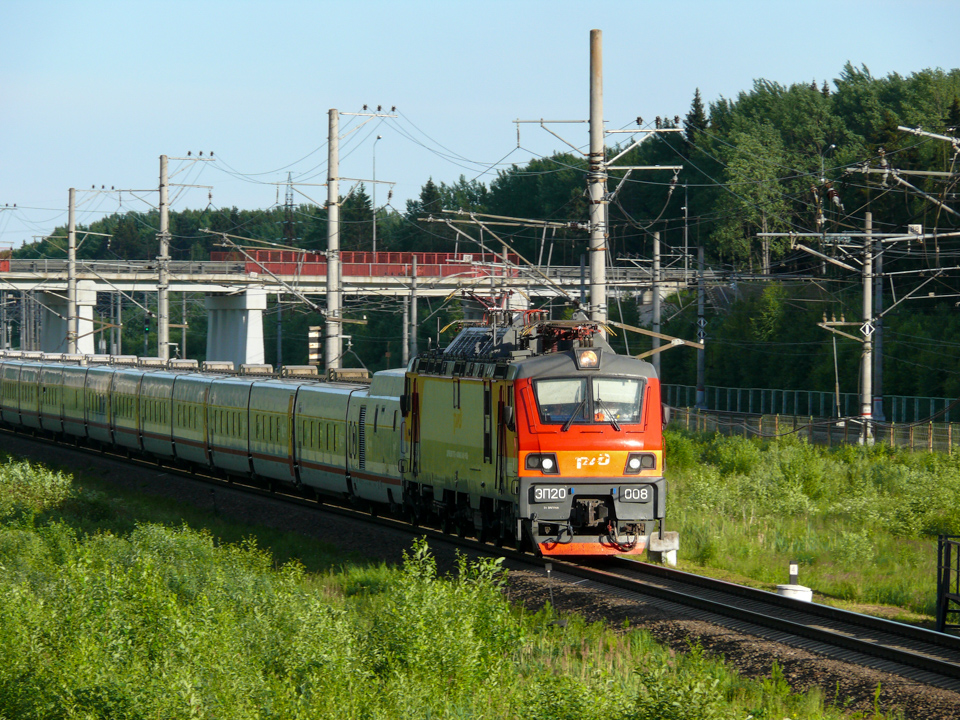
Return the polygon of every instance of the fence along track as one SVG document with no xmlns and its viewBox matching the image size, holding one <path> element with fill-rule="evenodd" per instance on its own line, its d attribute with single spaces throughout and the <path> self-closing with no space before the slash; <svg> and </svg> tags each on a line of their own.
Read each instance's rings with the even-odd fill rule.
<svg viewBox="0 0 960 720">
<path fill-rule="evenodd" d="M 764 415 L 773 415 L 840 419 L 844 417 L 858 417 L 861 406 L 860 393 L 826 391 L 794 390 L 728 387 L 707 385 L 702 388 L 703 403 L 698 403 L 697 387 L 664 383 L 662 389 L 664 399 L 670 406 L 697 407 L 711 411 Z M 905 396 L 886 394 L 879 400 L 883 412 L 878 414 L 875 400 L 874 415 L 877 420 L 901 425 L 932 421 L 950 422 L 960 420 L 960 399 L 952 397 Z"/>
<path fill-rule="evenodd" d="M 806 440 L 812 444 L 828 446 L 847 444 L 859 444 L 861 440 L 862 424 L 858 417 L 826 418 L 812 416 L 755 414 L 711 411 L 680 407 L 671 409 L 671 426 L 691 431 L 736 436 L 774 439 L 792 435 Z M 920 451 L 934 451 L 952 454 L 953 447 L 960 447 L 960 423 L 951 423 L 926 421 L 915 423 L 871 423 L 874 443 Z"/>
</svg>

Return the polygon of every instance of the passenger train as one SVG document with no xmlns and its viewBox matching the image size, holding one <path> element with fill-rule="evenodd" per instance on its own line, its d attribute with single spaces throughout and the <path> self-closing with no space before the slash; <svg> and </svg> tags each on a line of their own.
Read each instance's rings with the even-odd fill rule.
<svg viewBox="0 0 960 720">
<path fill-rule="evenodd" d="M 365 382 L 321 379 L 315 367 L 291 367 L 274 374 L 270 366 L 243 366 L 235 373 L 232 364 L 112 356 L 70 356 L 10 351 L 0 354 L 0 420 L 9 427 L 104 448 L 113 448 L 186 468 L 295 488 L 308 496 L 347 498 L 374 511 L 391 512 L 417 522 L 439 521 L 447 529 L 532 548 L 544 556 L 581 556 L 643 553 L 653 536 L 663 542 L 665 495 L 660 384 L 650 363 L 614 353 L 604 341 L 598 324 L 585 321 L 546 321 L 532 313 L 511 324 L 466 326 L 447 348 L 418 355 L 406 368 L 377 372 Z"/>
</svg>

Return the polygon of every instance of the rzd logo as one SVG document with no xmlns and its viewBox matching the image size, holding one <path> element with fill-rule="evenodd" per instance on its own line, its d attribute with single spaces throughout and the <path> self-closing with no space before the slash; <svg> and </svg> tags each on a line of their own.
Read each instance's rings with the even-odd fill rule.
<svg viewBox="0 0 960 720">
<path fill-rule="evenodd" d="M 577 465 L 577 469 L 581 469 L 588 466 L 602 466 L 609 465 L 611 459 L 609 453 L 600 453 L 598 456 L 592 457 L 581 456 L 576 458 Z"/>
</svg>

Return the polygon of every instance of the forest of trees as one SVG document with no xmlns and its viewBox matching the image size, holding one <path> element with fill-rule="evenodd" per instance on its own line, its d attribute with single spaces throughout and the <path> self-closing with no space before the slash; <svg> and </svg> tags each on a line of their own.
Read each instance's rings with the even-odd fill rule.
<svg viewBox="0 0 960 720">
<path fill-rule="evenodd" d="M 953 137 L 960 122 L 960 68 L 874 78 L 866 68 L 848 63 L 834 80 L 809 80 L 786 86 L 759 79 L 735 98 L 722 98 L 705 106 L 697 89 L 685 117 L 638 119 L 642 127 L 678 128 L 683 131 L 653 135 L 617 162 L 628 165 L 683 165 L 677 176 L 666 170 L 634 173 L 616 190 L 623 173 L 610 174 L 609 259 L 650 258 L 652 233 L 660 232 L 666 264 L 682 264 L 685 231 L 694 267 L 697 246 L 704 247 L 707 266 L 725 276 L 724 297 L 734 302 L 709 309 L 707 383 L 716 385 L 829 390 L 834 384 L 830 334 L 815 325 L 824 314 L 859 318 L 860 278 L 795 248 L 789 237 L 758 239 L 757 233 L 837 233 L 862 231 L 865 211 L 872 213 L 875 232 L 904 232 L 911 223 L 946 234 L 957 230 L 960 217 L 930 199 L 956 208 L 958 145 L 897 130 L 899 125 Z M 378 209 L 378 250 L 453 251 L 455 234 L 444 225 L 419 222 L 425 217 L 459 209 L 530 219 L 584 222 L 587 214 L 584 156 L 565 152 L 500 169 L 489 185 L 461 176 L 450 183 L 429 178 L 402 212 L 388 206 Z M 898 394 L 960 396 L 958 297 L 958 238 L 934 240 L 886 247 L 883 269 L 899 273 L 885 291 L 901 297 L 937 268 L 947 268 L 918 300 L 907 301 L 885 317 L 886 385 Z M 280 243 L 289 222 L 281 205 L 266 209 L 212 208 L 171 213 L 172 259 L 207 259 L 217 239 L 201 228 Z M 89 236 L 77 254 L 80 258 L 144 259 L 156 257 L 158 219 L 155 212 L 111 215 L 85 228 L 111 237 Z M 367 316 L 369 325 L 351 327 L 355 355 L 372 370 L 398 364 L 400 347 L 396 300 L 351 299 L 349 311 Z M 342 200 L 341 249 L 370 250 L 373 207 L 362 184 Z M 326 209 L 302 204 L 295 209 L 292 233 L 299 247 L 322 251 L 326 243 Z M 285 307 L 283 360 L 287 363 L 306 361 L 306 327 L 319 321 L 318 316 Z M 577 265 L 586 248 L 587 232 L 568 230 L 551 234 L 553 264 Z M 695 338 L 695 298 L 686 293 L 670 300 L 666 332 Z M 671 350 L 662 362 L 665 382 L 694 383 L 694 352 Z M 421 348 L 426 348 L 441 324 L 457 316 L 458 305 L 433 303 L 421 311 Z M 507 228 L 503 231 L 517 251 L 536 262 L 543 233 L 537 228 Z M 842 384 L 855 389 L 859 344 L 839 341 Z M 954 173 L 940 176 L 904 176 L 913 188 L 862 170 L 883 165 L 896 170 Z M 14 253 L 19 257 L 64 257 L 63 244 L 48 240 L 25 246 Z M 636 301 L 611 306 L 611 317 L 637 321 Z M 833 243 L 807 237 L 806 244 L 828 255 L 843 253 Z M 265 323 L 268 362 L 275 353 L 275 322 Z M 203 332 L 199 307 L 191 321 L 191 334 Z M 142 327 L 130 327 L 130 342 L 142 346 Z M 196 335 L 190 355 L 201 348 L 202 334 Z M 644 347 L 638 338 L 630 350 Z"/>
</svg>

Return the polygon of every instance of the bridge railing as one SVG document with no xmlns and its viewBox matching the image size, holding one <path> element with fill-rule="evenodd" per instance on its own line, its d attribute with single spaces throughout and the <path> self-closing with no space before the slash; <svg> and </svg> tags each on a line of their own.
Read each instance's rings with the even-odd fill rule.
<svg viewBox="0 0 960 720">
<path fill-rule="evenodd" d="M 77 261 L 77 270 L 79 274 L 90 272 L 97 274 L 145 274 L 157 272 L 157 261 L 97 261 Z M 246 274 L 245 264 L 236 262 L 190 261 L 173 261 L 168 264 L 168 271 L 173 274 L 181 275 L 226 274 Z M 57 259 L 15 259 L 9 261 L 8 272 L 16 273 L 44 275 L 66 274 L 68 261 Z"/>
<path fill-rule="evenodd" d="M 534 271 L 524 265 L 517 256 L 508 255 L 508 263 L 504 264 L 501 257 L 486 253 L 377 253 L 341 252 L 341 275 L 348 277 L 412 277 L 413 256 L 417 255 L 417 273 L 419 277 L 442 278 L 456 276 L 488 278 L 493 277 L 535 277 L 539 274 L 567 287 L 581 283 L 581 269 L 577 266 L 540 266 Z M 244 275 L 272 273 L 281 276 L 324 277 L 326 273 L 326 257 L 321 253 L 297 253 L 289 251 L 257 251 L 251 254 L 254 261 L 236 252 L 213 252 L 209 261 L 169 261 L 168 270 L 173 275 Z M 80 260 L 77 264 L 78 274 L 112 275 L 157 273 L 157 260 L 118 260 L 114 261 Z M 0 259 L 0 272 L 41 275 L 66 275 L 67 259 Z M 606 280 L 609 285 L 644 286 L 652 281 L 649 269 L 631 266 L 615 266 L 607 269 Z M 683 270 L 664 272 L 663 283 L 675 287 L 685 282 Z"/>
</svg>

